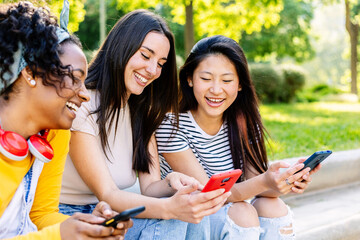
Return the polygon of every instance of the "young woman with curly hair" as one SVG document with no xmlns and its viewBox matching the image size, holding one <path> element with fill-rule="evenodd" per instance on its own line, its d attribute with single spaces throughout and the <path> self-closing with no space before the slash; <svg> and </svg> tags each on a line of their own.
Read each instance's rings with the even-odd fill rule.
<svg viewBox="0 0 360 240">
<path fill-rule="evenodd" d="M 96 238 L 117 239 L 124 235 L 125 229 L 131 226 L 131 222 L 124 222 L 122 227 L 114 229 L 97 225 L 115 214 L 106 203 L 102 202 L 96 208 L 94 215 L 88 214 L 77 214 L 71 217 L 58 213 L 58 206 L 62 174 L 68 149 L 70 134 L 69 130 L 78 110 L 82 103 L 89 101 L 89 95 L 83 83 L 87 75 L 87 63 L 79 42 L 76 38 L 57 25 L 56 18 L 45 9 L 34 7 L 30 2 L 21 2 L 0 5 L 0 161 L 0 238 L 31 239 L 63 239 Z"/>
</svg>

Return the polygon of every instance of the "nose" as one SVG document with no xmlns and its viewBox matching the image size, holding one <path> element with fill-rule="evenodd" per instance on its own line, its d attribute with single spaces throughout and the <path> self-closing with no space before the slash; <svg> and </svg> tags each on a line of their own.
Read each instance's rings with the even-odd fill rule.
<svg viewBox="0 0 360 240">
<path fill-rule="evenodd" d="M 223 89 L 221 83 L 218 81 L 213 81 L 212 86 L 210 88 L 210 92 L 216 95 L 222 93 Z"/>
<path fill-rule="evenodd" d="M 82 102 L 88 102 L 90 100 L 90 96 L 88 91 L 85 86 L 83 82 L 82 85 L 80 89 L 79 90 L 78 95 Z"/>
<path fill-rule="evenodd" d="M 154 61 L 149 61 L 149 62 L 146 68 L 146 72 L 150 74 L 148 75 L 152 75 L 150 76 L 152 77 L 156 76 L 157 72 L 158 63 Z"/>
</svg>

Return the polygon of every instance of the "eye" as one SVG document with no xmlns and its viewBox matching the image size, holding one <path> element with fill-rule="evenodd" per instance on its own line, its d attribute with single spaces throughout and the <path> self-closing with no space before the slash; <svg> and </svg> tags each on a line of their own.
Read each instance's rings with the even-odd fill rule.
<svg viewBox="0 0 360 240">
<path fill-rule="evenodd" d="M 144 58 L 148 60 L 149 58 L 150 57 L 141 52 L 141 54 Z"/>
<path fill-rule="evenodd" d="M 163 68 L 164 64 L 157 63 L 159 64 L 157 65 L 161 68 Z"/>
<path fill-rule="evenodd" d="M 228 83 L 234 81 L 232 80 L 223 80 L 223 82 Z"/>
<path fill-rule="evenodd" d="M 210 79 L 209 78 L 201 77 L 199 78 L 205 81 L 209 81 Z"/>
</svg>

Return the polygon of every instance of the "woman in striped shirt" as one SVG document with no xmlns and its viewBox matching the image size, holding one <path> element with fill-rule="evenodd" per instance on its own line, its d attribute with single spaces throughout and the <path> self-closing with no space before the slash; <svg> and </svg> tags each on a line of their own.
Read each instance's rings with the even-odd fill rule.
<svg viewBox="0 0 360 240">
<path fill-rule="evenodd" d="M 205 185 L 211 175 L 233 169 L 241 169 L 244 173 L 231 190 L 232 194 L 228 199 L 229 203 L 211 217 L 211 239 L 294 239 L 294 234 L 292 228 L 292 215 L 290 210 L 278 196 L 292 192 L 301 193 L 305 190 L 311 179 L 308 167 L 296 174 L 293 174 L 303 168 L 302 160 L 290 167 L 287 163 L 278 162 L 268 166 L 264 140 L 265 130 L 260 117 L 255 90 L 250 77 L 246 58 L 240 46 L 232 39 L 222 36 L 214 36 L 201 40 L 195 45 L 180 72 L 180 84 L 182 92 L 182 97 L 180 103 L 180 117 L 178 123 L 172 114 L 168 114 L 156 132 L 156 136 L 160 155 L 162 178 L 173 170 L 184 173 L 195 178 Z M 288 168 L 284 173 L 279 172 L 279 168 Z M 251 204 L 244 201 L 253 198 Z"/>
</svg>

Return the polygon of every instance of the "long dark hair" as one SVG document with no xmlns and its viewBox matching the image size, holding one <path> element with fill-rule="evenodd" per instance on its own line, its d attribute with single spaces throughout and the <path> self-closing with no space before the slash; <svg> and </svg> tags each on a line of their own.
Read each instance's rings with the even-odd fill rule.
<svg viewBox="0 0 360 240">
<path fill-rule="evenodd" d="M 65 76 L 69 76 L 74 82 L 78 81 L 73 75 L 71 66 L 62 66 L 59 56 L 64 53 L 61 46 L 67 43 L 71 43 L 75 44 L 81 48 L 81 44 L 77 37 L 72 36 L 58 45 L 58 39 L 56 35 L 56 29 L 58 26 L 56 17 L 51 14 L 46 8 L 38 8 L 27 2 L 20 2 L 12 4 L 2 4 L 0 7 L 0 63 L 1 68 L 0 75 L 0 80 L 5 84 L 5 90 L 1 94 L 5 100 L 9 100 L 9 94 L 14 92 L 13 85 L 8 86 L 6 81 L 3 78 L 6 73 L 13 75 L 18 73 L 11 72 L 10 66 L 14 61 L 14 54 L 19 48 L 19 42 L 24 49 L 23 55 L 26 62 L 32 73 L 33 77 L 37 76 L 41 78 L 44 85 L 54 87 L 58 90 L 63 87 L 65 83 L 63 80 Z"/>
<path fill-rule="evenodd" d="M 148 150 L 148 145 L 151 137 L 165 116 L 166 112 L 171 111 L 178 113 L 178 89 L 175 48 L 174 45 L 174 38 L 165 21 L 159 16 L 147 10 L 136 10 L 125 15 L 117 22 L 110 32 L 91 63 L 90 63 L 86 86 L 90 89 L 97 89 L 100 93 L 100 105 L 94 112 L 98 116 L 97 121 L 102 147 L 104 151 L 108 146 L 108 131 L 115 120 L 115 129 L 117 129 L 117 124 L 121 107 L 125 106 L 126 102 L 126 91 L 124 76 L 125 68 L 129 60 L 137 51 L 141 46 L 146 36 L 150 32 L 157 32 L 163 34 L 169 41 L 170 45 L 170 49 L 167 60 L 162 69 L 161 76 L 144 89 L 140 95 L 136 95 L 132 94 L 128 100 L 131 115 L 134 157 L 133 158 L 133 169 L 138 171 L 149 172 L 149 167 L 152 163 L 150 154 Z M 110 122 L 108 129 L 106 129 L 106 122 Z"/>
<path fill-rule="evenodd" d="M 234 65 L 236 69 L 242 91 L 238 92 L 238 96 L 228 109 L 226 109 L 223 115 L 223 120 L 227 120 L 230 146 L 234 167 L 238 169 L 242 168 L 241 163 L 241 159 L 243 159 L 244 166 L 242 170 L 246 172 L 248 164 L 255 168 L 259 173 L 263 173 L 268 168 L 266 150 L 264 140 L 266 131 L 262 123 L 258 105 L 258 101 L 253 84 L 250 77 L 247 61 L 243 51 L 239 45 L 232 39 L 219 35 L 209 37 L 201 40 L 194 46 L 184 64 L 180 70 L 180 83 L 182 94 L 180 102 L 180 112 L 185 112 L 189 110 L 197 110 L 198 104 L 195 98 L 193 90 L 188 84 L 188 78 L 192 79 L 194 71 L 202 60 L 213 54 L 221 54 L 227 57 Z"/>
</svg>

